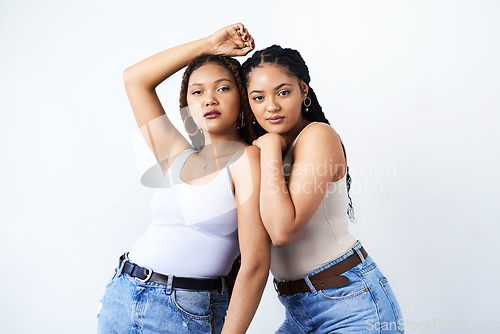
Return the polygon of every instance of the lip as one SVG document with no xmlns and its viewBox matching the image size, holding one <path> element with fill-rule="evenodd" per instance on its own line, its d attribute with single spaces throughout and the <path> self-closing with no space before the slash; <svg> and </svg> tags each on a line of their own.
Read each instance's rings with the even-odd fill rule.
<svg viewBox="0 0 500 334">
<path fill-rule="evenodd" d="M 285 118 L 284 116 L 274 116 L 267 118 L 267 121 L 272 124 L 278 124 L 283 122 Z"/>
<path fill-rule="evenodd" d="M 221 114 L 218 110 L 214 109 L 212 109 L 207 111 L 202 115 L 206 118 L 211 119 L 212 119 L 220 116 Z"/>
</svg>

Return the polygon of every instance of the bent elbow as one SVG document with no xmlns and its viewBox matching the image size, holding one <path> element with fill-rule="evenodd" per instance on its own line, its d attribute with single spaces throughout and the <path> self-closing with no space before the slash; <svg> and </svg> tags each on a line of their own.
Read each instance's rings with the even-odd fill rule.
<svg viewBox="0 0 500 334">
<path fill-rule="evenodd" d="M 126 86 L 130 84 L 133 80 L 132 78 L 131 67 L 127 68 L 123 71 L 123 81 L 125 85 Z"/>
<path fill-rule="evenodd" d="M 272 238 L 272 242 L 274 247 L 279 248 L 284 247 L 290 244 L 292 242 L 285 238 Z"/>
<path fill-rule="evenodd" d="M 271 240 L 273 246 L 278 248 L 286 246 L 293 242 L 297 237 L 300 232 L 297 229 L 297 223 L 294 216 L 290 215 L 287 216 L 283 215 L 276 216 L 272 216 L 262 217 L 262 220 Z"/>
<path fill-rule="evenodd" d="M 291 233 L 284 231 L 280 230 L 282 231 L 277 231 L 273 233 L 270 233 L 270 236 L 273 246 L 278 248 L 286 246 L 293 242 L 295 238 L 291 236 Z"/>
</svg>

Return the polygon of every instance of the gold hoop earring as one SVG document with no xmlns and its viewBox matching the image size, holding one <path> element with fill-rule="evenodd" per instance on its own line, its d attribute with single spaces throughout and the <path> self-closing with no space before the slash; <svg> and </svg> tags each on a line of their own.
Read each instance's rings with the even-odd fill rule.
<svg viewBox="0 0 500 334">
<path fill-rule="evenodd" d="M 305 112 L 307 113 L 309 110 L 309 106 L 310 106 L 312 102 L 310 98 L 307 95 L 306 97 L 303 102 L 303 103 L 305 107 Z M 308 101 L 306 104 L 306 100 Z"/>
</svg>

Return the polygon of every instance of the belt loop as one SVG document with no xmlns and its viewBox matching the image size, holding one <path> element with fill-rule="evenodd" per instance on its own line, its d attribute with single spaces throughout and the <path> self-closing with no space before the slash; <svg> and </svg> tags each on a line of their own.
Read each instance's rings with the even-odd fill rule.
<svg viewBox="0 0 500 334">
<path fill-rule="evenodd" d="M 365 259 L 360 250 L 361 249 L 356 248 L 353 250 L 355 250 L 360 259 L 363 265 L 364 264 L 366 263 Z"/>
<path fill-rule="evenodd" d="M 166 292 L 169 296 L 172 292 L 172 285 L 174 276 L 172 275 L 168 275 L 168 278 L 166 286 Z"/>
<path fill-rule="evenodd" d="M 309 278 L 309 276 L 305 276 L 307 277 L 304 277 L 304 280 L 309 288 L 313 294 L 314 295 L 318 294 L 317 293 L 317 291 L 311 282 Z"/>
<path fill-rule="evenodd" d="M 221 290 L 221 295 L 224 295 L 224 293 L 226 289 L 226 277 L 220 277 L 222 285 Z"/>
<path fill-rule="evenodd" d="M 117 274 L 116 272 L 117 277 L 120 277 L 122 274 L 124 266 L 126 262 L 125 259 L 123 262 L 122 260 L 118 268 L 117 269 Z"/>
</svg>

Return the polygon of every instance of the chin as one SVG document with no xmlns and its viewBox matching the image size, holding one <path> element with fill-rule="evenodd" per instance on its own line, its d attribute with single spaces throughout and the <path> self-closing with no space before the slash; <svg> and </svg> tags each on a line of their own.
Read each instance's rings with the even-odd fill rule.
<svg viewBox="0 0 500 334">
<path fill-rule="evenodd" d="M 263 129 L 270 133 L 276 133 L 281 134 L 285 133 L 289 130 L 286 124 L 274 124 L 276 125 L 271 124 L 267 124 L 266 127 L 262 127 L 265 128 Z"/>
<path fill-rule="evenodd" d="M 232 131 L 237 131 L 237 129 L 236 124 L 226 125 L 228 124 L 213 124 L 209 126 L 206 127 L 208 128 L 203 130 L 206 131 L 212 134 L 228 134 L 234 132 Z"/>
</svg>

